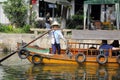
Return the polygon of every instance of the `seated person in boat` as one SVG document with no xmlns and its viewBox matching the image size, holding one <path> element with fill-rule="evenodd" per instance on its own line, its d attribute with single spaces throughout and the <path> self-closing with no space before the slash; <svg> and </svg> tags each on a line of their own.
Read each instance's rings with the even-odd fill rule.
<svg viewBox="0 0 120 80">
<path fill-rule="evenodd" d="M 56 21 L 55 21 L 51 24 L 52 30 L 50 33 L 51 40 L 52 48 L 52 54 L 56 54 L 56 50 L 58 54 L 62 54 L 60 53 L 61 51 L 60 42 L 60 38 L 62 38 L 66 43 L 66 40 L 63 35 L 60 28 L 60 24 Z"/>
<path fill-rule="evenodd" d="M 119 40 L 114 40 L 110 45 L 116 48 L 119 48 Z M 120 54 L 119 51 L 113 51 L 112 54 L 113 56 L 118 55 Z"/>
<path fill-rule="evenodd" d="M 111 45 L 114 47 L 117 47 L 118 49 L 119 45 L 119 41 L 118 40 L 114 40 Z"/>
<path fill-rule="evenodd" d="M 109 56 L 109 51 L 110 49 L 115 50 L 116 50 L 120 49 L 120 48 L 116 48 L 111 45 L 110 46 L 107 42 L 107 40 L 102 40 L 102 43 L 100 47 L 99 46 L 100 51 L 102 48 L 105 53 L 106 56 Z M 104 51 L 104 50 L 105 50 L 106 51 Z"/>
</svg>

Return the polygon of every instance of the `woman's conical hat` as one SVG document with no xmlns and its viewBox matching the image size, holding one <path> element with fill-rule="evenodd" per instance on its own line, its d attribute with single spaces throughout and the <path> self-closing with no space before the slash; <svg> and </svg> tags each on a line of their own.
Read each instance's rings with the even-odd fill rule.
<svg viewBox="0 0 120 80">
<path fill-rule="evenodd" d="M 56 21 L 55 21 L 50 25 L 53 26 L 55 25 L 60 26 L 60 24 Z"/>
</svg>

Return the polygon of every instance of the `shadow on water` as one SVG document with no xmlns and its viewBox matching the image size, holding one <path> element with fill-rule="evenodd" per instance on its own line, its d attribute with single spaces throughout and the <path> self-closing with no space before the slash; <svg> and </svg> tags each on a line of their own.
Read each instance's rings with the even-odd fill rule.
<svg viewBox="0 0 120 80">
<path fill-rule="evenodd" d="M 11 66 L 1 65 L 0 68 L 0 80 L 120 80 L 120 67 L 116 67 L 100 66 L 96 66 L 88 65 L 90 66 L 83 65 L 79 66 L 73 65 L 60 65 L 56 64 L 52 65 L 54 64 L 40 65 L 36 66 L 29 64 L 25 65 L 9 65 Z"/>
</svg>

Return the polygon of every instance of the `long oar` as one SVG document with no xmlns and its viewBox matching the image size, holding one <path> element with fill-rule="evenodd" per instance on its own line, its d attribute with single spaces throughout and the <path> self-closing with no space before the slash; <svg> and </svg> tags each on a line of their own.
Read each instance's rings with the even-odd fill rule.
<svg viewBox="0 0 120 80">
<path fill-rule="evenodd" d="M 48 30 L 48 31 L 39 36 L 33 40 L 22 47 L 23 48 L 27 47 L 27 46 L 35 41 L 43 36 L 51 31 L 52 30 Z M 8 55 L 1 59 L 0 58 L 0 63 L 8 58 L 17 52 L 18 51 L 14 51 L 14 52 Z"/>
</svg>

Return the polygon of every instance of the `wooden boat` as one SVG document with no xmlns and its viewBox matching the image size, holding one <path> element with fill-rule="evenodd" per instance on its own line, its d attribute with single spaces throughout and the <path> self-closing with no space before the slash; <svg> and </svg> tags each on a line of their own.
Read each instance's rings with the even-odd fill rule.
<svg viewBox="0 0 120 80">
<path fill-rule="evenodd" d="M 77 44 L 81 45 L 85 45 L 83 46 L 87 45 L 89 47 L 90 45 L 94 45 L 92 47 L 87 49 L 83 48 L 71 48 L 66 50 L 64 49 L 61 50 L 61 54 L 60 55 L 56 54 L 52 54 L 51 51 L 53 49 L 38 48 L 40 47 L 33 46 L 29 46 L 25 48 L 21 49 L 20 48 L 18 53 L 20 58 L 25 59 L 27 58 L 31 63 L 35 64 L 48 63 L 63 64 L 79 64 L 87 62 L 92 63 L 97 63 L 101 64 L 110 63 L 116 63 L 120 64 L 120 55 L 117 54 L 117 52 L 114 56 L 113 53 L 118 51 L 109 50 L 110 56 L 106 57 L 104 54 L 100 54 L 100 51 L 99 50 L 94 48 L 94 46 L 99 46 L 99 44 L 93 44 L 95 45 L 88 43 L 90 44 L 86 43 L 87 44 L 83 43 L 72 43 L 74 42 L 68 44 L 73 45 L 79 45 Z M 18 43 L 18 46 L 20 46 L 20 43 Z"/>
<path fill-rule="evenodd" d="M 100 45 L 101 44 L 88 43 L 72 42 L 68 42 L 68 44 L 69 46 L 73 46 L 74 44 L 74 47 L 69 47 L 67 49 L 63 49 L 62 48 L 61 53 L 60 55 L 56 54 L 52 54 L 51 51 L 53 49 L 47 49 L 34 46 L 28 46 L 25 48 L 20 48 L 21 43 L 18 43 L 18 53 L 20 57 L 20 58 L 24 59 L 27 58 L 31 63 L 36 64 L 44 64 L 49 63 L 53 64 L 51 63 L 59 64 L 57 63 L 62 64 L 79 64 L 83 63 L 87 64 L 90 63 L 109 64 L 120 64 L 120 55 L 116 53 L 120 51 L 119 50 L 102 50 L 102 51 L 97 49 Z M 109 52 L 109 56 L 105 56 L 104 53 L 107 51 Z M 104 39 L 109 39 L 109 37 L 103 36 Z M 95 37 L 94 39 L 99 39 Z M 85 32 L 84 35 L 85 36 L 86 36 Z M 83 39 L 83 37 L 80 38 Z M 75 33 L 77 32 L 76 30 Z M 93 34 L 94 30 L 92 33 Z M 87 34 L 89 37 L 88 33 Z M 87 39 L 89 38 L 88 36 Z"/>
</svg>

